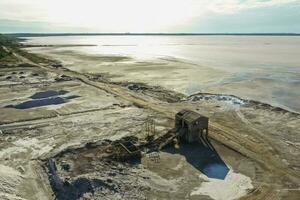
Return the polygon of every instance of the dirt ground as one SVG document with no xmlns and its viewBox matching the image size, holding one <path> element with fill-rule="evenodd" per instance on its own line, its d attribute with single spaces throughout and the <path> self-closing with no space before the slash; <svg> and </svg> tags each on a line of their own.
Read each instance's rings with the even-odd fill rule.
<svg viewBox="0 0 300 200">
<path fill-rule="evenodd" d="M 189 97 L 157 87 L 136 83 L 111 82 L 102 75 L 93 75 L 76 72 L 63 67 L 54 67 L 49 63 L 34 63 L 27 58 L 17 55 L 21 61 L 15 65 L 0 65 L 0 199 L 62 199 L 51 183 L 47 161 L 53 159 L 57 164 L 58 178 L 67 179 L 79 194 L 68 199 L 239 199 L 297 199 L 300 193 L 300 159 L 300 115 L 256 102 L 248 102 L 238 99 L 241 103 L 233 103 L 222 98 L 204 98 L 212 96 L 207 94 L 199 94 L 202 98 Z M 130 163 L 97 158 L 97 155 L 104 145 L 92 149 L 86 148 L 86 144 L 118 140 L 128 136 L 134 136 L 141 140 L 146 136 L 145 123 L 149 117 L 155 120 L 155 136 L 158 137 L 174 127 L 174 115 L 183 108 L 194 110 L 210 118 L 209 136 L 215 151 L 209 150 L 200 144 L 192 145 L 169 146 L 158 153 L 159 159 L 155 159 L 149 154 L 143 155 L 142 158 Z M 61 166 L 66 163 L 71 166 L 67 171 Z"/>
</svg>

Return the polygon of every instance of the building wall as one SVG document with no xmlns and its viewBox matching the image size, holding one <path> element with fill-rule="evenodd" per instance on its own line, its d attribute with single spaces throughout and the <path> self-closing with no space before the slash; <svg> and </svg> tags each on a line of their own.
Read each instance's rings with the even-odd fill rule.
<svg viewBox="0 0 300 200">
<path fill-rule="evenodd" d="M 185 141 L 190 143 L 197 142 L 199 141 L 199 137 L 200 137 L 203 130 L 204 129 L 208 129 L 208 119 L 206 118 L 201 118 L 197 119 L 196 124 L 195 122 L 191 123 L 187 123 L 182 116 L 178 116 L 176 115 L 175 123 L 175 127 L 179 130 L 181 128 L 183 128 L 183 124 L 185 124 L 187 125 L 187 129 L 183 136 L 182 136 Z"/>
</svg>

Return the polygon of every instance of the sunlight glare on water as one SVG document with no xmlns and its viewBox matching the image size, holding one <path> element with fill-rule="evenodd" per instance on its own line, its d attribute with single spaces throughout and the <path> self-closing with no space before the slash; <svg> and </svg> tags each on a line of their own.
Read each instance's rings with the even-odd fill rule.
<svg viewBox="0 0 300 200">
<path fill-rule="evenodd" d="M 112 74 L 121 75 L 123 80 L 145 82 L 151 84 L 158 85 L 187 94 L 203 92 L 230 94 L 249 99 L 257 100 L 287 109 L 300 112 L 300 103 L 296 100 L 300 98 L 300 55 L 300 37 L 284 36 L 57 36 L 55 37 L 38 37 L 32 38 L 26 43 L 35 44 L 88 44 L 97 46 L 65 47 L 30 49 L 34 52 L 44 53 L 69 64 L 72 69 L 84 72 L 98 73 L 108 72 Z M 101 64 L 85 56 L 104 56 L 102 55 L 125 56 L 132 58 L 132 65 L 117 63 L 117 65 Z M 78 53 L 73 56 L 63 54 L 71 52 Z M 139 63 L 146 61 L 152 65 L 143 65 Z M 80 59 L 77 54 L 83 55 Z M 166 64 L 167 59 L 172 60 Z"/>
</svg>

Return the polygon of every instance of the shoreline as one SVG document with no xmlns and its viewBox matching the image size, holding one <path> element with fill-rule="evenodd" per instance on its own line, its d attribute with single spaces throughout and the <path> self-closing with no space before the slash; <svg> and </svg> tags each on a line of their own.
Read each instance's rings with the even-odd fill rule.
<svg viewBox="0 0 300 200">
<path fill-rule="evenodd" d="M 256 54 L 251 52 L 252 47 L 247 43 L 248 39 L 243 39 L 236 42 L 242 46 L 236 47 L 237 44 L 230 40 L 219 48 L 229 48 L 233 45 L 234 52 L 240 48 L 245 49 L 242 53 L 234 56 L 231 63 L 228 60 L 234 53 L 224 54 L 223 63 L 218 50 L 215 57 L 207 56 L 212 48 L 217 48 L 224 43 L 217 42 L 217 46 L 209 47 L 214 44 L 212 39 L 205 43 L 205 39 L 199 39 L 199 43 L 196 47 L 182 46 L 177 47 L 182 53 L 174 54 L 168 49 L 173 47 L 162 46 L 162 52 L 159 51 L 160 45 L 149 48 L 157 49 L 158 53 L 147 57 L 147 49 L 144 56 L 142 46 L 144 42 L 136 43 L 141 44 L 134 47 L 118 47 L 106 47 L 105 38 L 86 39 L 77 41 L 77 38 L 69 39 L 65 38 L 66 43 L 86 43 L 88 42 L 98 44 L 98 47 L 88 47 L 52 48 L 42 47 L 37 49 L 29 48 L 28 51 L 40 54 L 45 57 L 60 60 L 69 69 L 83 73 L 106 74 L 111 81 L 120 82 L 125 81 L 150 84 L 150 86 L 159 85 L 167 89 L 190 95 L 200 92 L 206 92 L 215 94 L 234 95 L 249 100 L 255 100 L 259 102 L 265 103 L 291 111 L 299 113 L 299 106 L 296 100 L 300 94 L 297 91 L 298 80 L 295 56 L 291 55 L 290 61 L 283 61 L 282 65 L 275 69 L 274 75 L 271 74 L 274 66 L 282 61 L 276 59 L 272 61 L 270 56 L 277 53 L 272 51 L 263 58 L 259 57 L 256 62 L 250 60 Z M 267 51 L 271 46 L 275 48 L 285 40 L 270 39 L 263 43 L 264 39 L 260 39 L 257 45 L 261 44 L 261 51 Z M 43 39 L 32 39 L 37 43 L 45 44 L 55 42 L 55 38 Z M 188 36 L 186 39 L 172 39 L 170 43 L 179 45 L 186 45 L 185 40 L 189 40 Z M 199 52 L 199 60 L 184 55 L 190 53 L 195 56 L 198 48 Z M 130 39 L 120 39 L 117 44 L 130 43 Z M 141 53 L 136 55 L 130 51 L 141 51 Z M 249 59 L 242 56 L 249 52 Z M 284 69 L 285 64 L 288 68 L 285 76 Z M 282 76 L 277 72 L 282 71 Z M 64 41 L 63 36 L 59 40 Z M 162 40 L 163 44 L 168 41 Z M 278 49 L 279 52 L 285 49 Z M 146 39 L 146 43 L 151 42 Z M 104 54 L 107 52 L 112 52 L 109 54 Z M 162 55 L 173 55 L 173 56 L 164 56 Z M 261 66 L 261 62 L 266 64 Z M 287 92 L 286 88 L 291 88 Z M 206 53 L 206 48 L 209 48 Z M 239 63 L 242 63 L 239 68 Z"/>
</svg>

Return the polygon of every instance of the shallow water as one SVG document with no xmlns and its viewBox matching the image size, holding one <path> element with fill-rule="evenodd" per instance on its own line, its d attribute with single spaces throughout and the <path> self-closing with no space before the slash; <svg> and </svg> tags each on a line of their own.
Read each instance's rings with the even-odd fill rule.
<svg viewBox="0 0 300 200">
<path fill-rule="evenodd" d="M 164 149 L 164 151 L 170 153 L 175 154 L 179 154 L 184 156 L 186 161 L 196 169 L 202 172 L 203 174 L 209 178 L 224 180 L 228 173 L 230 169 L 222 159 L 219 154 L 214 148 L 212 144 L 208 142 L 211 147 L 206 146 L 202 143 L 196 143 L 187 145 L 185 144 L 181 144 L 181 147 L 178 149 L 171 147 Z"/>
<path fill-rule="evenodd" d="M 264 102 L 290 110 L 300 112 L 300 55 L 300 37 L 285 36 L 163 36 L 66 36 L 62 37 L 41 37 L 31 38 L 27 42 L 33 44 L 94 44 L 98 46 L 74 47 L 30 48 L 31 51 L 44 54 L 61 61 L 70 68 L 82 72 L 100 73 L 107 72 L 120 76 L 117 80 L 142 81 L 150 84 L 159 85 L 190 95 L 199 92 L 206 92 L 228 94 Z M 120 59 L 114 59 L 110 62 L 111 57 L 104 59 L 103 55 L 109 56 L 128 56 L 132 60 Z"/>
<path fill-rule="evenodd" d="M 62 96 L 68 93 L 68 91 L 62 90 L 57 91 L 53 90 L 50 90 L 46 91 L 38 92 L 29 97 L 31 99 L 17 104 L 15 105 L 9 105 L 5 107 L 9 108 L 24 109 L 28 109 L 33 108 L 46 106 L 53 105 L 58 105 L 63 104 L 67 102 L 72 99 L 74 99 L 79 97 L 81 97 L 76 95 Z"/>
<path fill-rule="evenodd" d="M 47 90 L 49 91 L 39 92 L 36 93 L 29 98 L 34 99 L 38 99 L 47 98 L 60 95 L 64 95 L 64 94 L 68 93 L 68 91 L 62 90 L 58 91 L 52 90 Z"/>
<path fill-rule="evenodd" d="M 17 109 L 27 109 L 32 108 L 45 106 L 52 105 L 57 105 L 62 104 L 66 102 L 64 99 L 65 98 L 57 97 L 51 97 L 53 98 L 49 98 L 33 100 L 26 101 L 16 105 L 12 106 L 13 107 Z"/>
<path fill-rule="evenodd" d="M 203 174 L 210 178 L 221 179 L 221 180 L 225 179 L 225 178 L 229 171 L 229 168 L 224 164 L 217 163 L 213 163 L 205 166 L 205 168 L 203 168 Z"/>
</svg>

